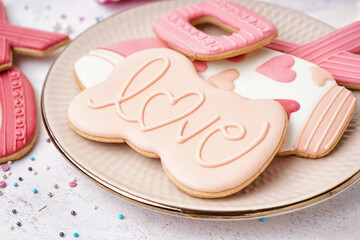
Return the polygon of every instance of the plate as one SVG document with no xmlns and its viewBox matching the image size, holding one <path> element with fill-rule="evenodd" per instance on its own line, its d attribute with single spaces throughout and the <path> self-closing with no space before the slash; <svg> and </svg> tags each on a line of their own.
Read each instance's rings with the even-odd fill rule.
<svg viewBox="0 0 360 240">
<path fill-rule="evenodd" d="M 43 87 L 41 103 L 43 119 L 50 136 L 61 153 L 79 170 L 106 189 L 111 191 L 132 202 L 162 211 L 179 215 L 211 219 L 215 218 L 228 219 L 246 219 L 277 215 L 301 209 L 328 198 L 356 181 L 360 176 L 360 119 L 358 108 L 343 137 L 331 154 L 326 157 L 317 160 L 295 157 L 276 157 L 263 174 L 250 185 L 240 192 L 232 196 L 220 199 L 200 199 L 192 197 L 177 189 L 164 172 L 159 160 L 147 158 L 140 155 L 125 144 L 109 144 L 93 142 L 83 138 L 71 130 L 67 122 L 67 111 L 69 103 L 80 91 L 73 74 L 73 67 L 76 60 L 94 48 L 133 38 L 154 36 L 151 25 L 161 13 L 199 1 L 162 1 L 146 4 L 117 14 L 95 25 L 76 38 L 62 53 L 55 62 L 49 72 Z M 276 24 L 280 34 L 279 38 L 285 40 L 296 43 L 306 43 L 332 31 L 331 27 L 305 15 L 291 10 L 270 4 L 251 1 L 232 0 L 253 10 L 269 19 Z M 356 91 L 355 95 L 359 99 L 360 94 Z"/>
</svg>

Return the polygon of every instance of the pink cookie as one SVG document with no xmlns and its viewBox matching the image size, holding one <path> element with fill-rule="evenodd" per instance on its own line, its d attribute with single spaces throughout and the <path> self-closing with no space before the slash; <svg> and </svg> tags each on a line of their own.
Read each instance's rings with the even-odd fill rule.
<svg viewBox="0 0 360 240">
<path fill-rule="evenodd" d="M 12 67 L 11 69 L 0 74 L 0 153 L 0 163 L 6 162 L 11 160 L 15 160 L 20 158 L 28 152 L 34 144 L 35 140 L 37 126 L 36 115 L 36 104 L 33 90 L 30 83 L 26 77 L 18 68 Z"/>
<path fill-rule="evenodd" d="M 159 38 L 172 48 L 196 60 L 215 60 L 228 58 L 246 53 L 259 48 L 271 42 L 277 35 L 277 31 L 274 25 L 270 21 L 243 7 L 233 3 L 220 0 L 212 0 L 188 6 L 162 15 L 154 22 L 153 29 Z M 210 23 L 232 33 L 231 35 L 214 36 L 204 33 L 193 26 L 203 23 Z"/>
<path fill-rule="evenodd" d="M 80 92 L 69 105 L 68 118 L 71 127 L 79 134 L 88 139 L 105 142 L 125 142 L 145 156 L 160 157 L 165 171 L 170 178 L 180 189 L 193 196 L 204 198 L 224 197 L 236 193 L 249 184 L 262 172 L 271 161 L 281 145 L 287 123 L 287 118 L 285 112 L 279 103 L 271 100 L 248 100 L 236 94 L 216 88 L 205 82 L 197 73 L 191 61 L 181 54 L 170 49 L 156 48 L 141 51 L 131 55 L 119 63 L 104 82 Z"/>
<path fill-rule="evenodd" d="M 345 27 L 334 31 L 316 40 L 306 44 L 300 45 L 280 40 L 276 40 L 265 47 L 269 48 L 296 56 L 314 63 L 325 69 L 333 75 L 338 83 L 349 88 L 360 90 L 360 55 L 358 54 L 360 51 L 360 21 L 358 21 Z"/>
<path fill-rule="evenodd" d="M 70 41 L 67 35 L 60 34 L 37 30 L 13 25 L 9 24 L 6 19 L 6 14 L 4 6 L 1 0 L 0 1 L 0 68 L 0 72 L 11 68 L 12 64 L 12 58 L 11 49 L 19 53 L 34 56 L 43 56 L 52 51 L 53 51 L 66 44 Z"/>
<path fill-rule="evenodd" d="M 194 66 L 201 76 L 214 86 L 226 90 L 232 91 L 250 99 L 273 99 L 282 104 L 289 118 L 288 129 L 286 133 L 286 140 L 278 155 L 287 155 L 294 154 L 313 158 L 325 156 L 334 148 L 347 126 L 355 109 L 356 100 L 351 92 L 337 85 L 332 75 L 325 70 L 305 60 L 286 54 L 265 48 L 261 48 L 250 53 L 234 58 L 216 61 L 193 61 Z M 87 88 L 103 81 L 108 77 L 116 65 L 132 53 L 148 48 L 167 47 L 157 39 L 147 38 L 143 39 L 135 39 L 117 43 L 100 49 L 93 50 L 76 62 L 74 71 L 82 88 Z"/>
</svg>

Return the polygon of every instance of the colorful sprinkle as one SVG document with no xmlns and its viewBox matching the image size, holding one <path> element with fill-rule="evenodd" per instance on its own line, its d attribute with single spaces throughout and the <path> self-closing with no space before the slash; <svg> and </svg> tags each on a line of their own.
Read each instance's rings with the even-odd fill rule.
<svg viewBox="0 0 360 240">
<path fill-rule="evenodd" d="M 14 226 L 10 225 L 9 228 L 11 230 L 15 229 L 14 228 Z"/>
<path fill-rule="evenodd" d="M 50 197 L 53 197 L 53 194 L 50 192 L 49 192 L 46 194 Z"/>
<path fill-rule="evenodd" d="M 93 209 L 96 210 L 97 208 L 96 204 L 95 206 L 94 204 Z"/>
<path fill-rule="evenodd" d="M 53 21 L 51 25 L 54 31 L 56 31 L 60 29 L 61 27 L 59 23 L 60 22 L 55 21 L 54 22 Z"/>
<path fill-rule="evenodd" d="M 47 10 L 50 10 L 51 8 L 50 4 L 49 6 L 48 4 L 46 7 Z"/>
<path fill-rule="evenodd" d="M 37 172 L 35 171 L 33 171 L 33 175 L 37 175 Z"/>
<path fill-rule="evenodd" d="M 121 220 L 125 219 L 124 218 L 124 216 L 125 215 L 122 214 L 118 215 L 118 218 Z"/>
<path fill-rule="evenodd" d="M 68 24 L 63 24 L 62 29 L 65 33 L 70 34 L 72 31 L 71 26 Z"/>
<path fill-rule="evenodd" d="M 0 192 L 0 196 L 3 194 L 1 190 Z"/>
<path fill-rule="evenodd" d="M 260 220 L 261 222 L 265 222 L 265 218 L 261 218 Z"/>
<path fill-rule="evenodd" d="M 34 194 L 38 193 L 38 190 L 37 189 L 33 189 L 33 193 L 36 193 Z"/>
<path fill-rule="evenodd" d="M 82 16 L 81 15 L 78 19 L 79 22 L 82 22 L 85 18 Z"/>
<path fill-rule="evenodd" d="M 73 236 L 77 238 L 79 235 L 76 231 L 73 235 Z"/>
<path fill-rule="evenodd" d="M 18 227 L 21 227 L 22 226 L 21 222 L 18 222 L 16 223 Z"/>
<path fill-rule="evenodd" d="M 51 142 L 50 138 L 46 138 L 46 142 L 49 143 Z"/>
<path fill-rule="evenodd" d="M 32 161 L 36 160 L 35 159 L 35 157 L 31 156 L 30 159 Z"/>
<path fill-rule="evenodd" d="M 56 189 L 59 187 L 57 186 L 59 185 L 55 184 L 52 186 Z"/>
<path fill-rule="evenodd" d="M 12 161 L 8 161 L 7 164 L 10 165 L 12 164 Z"/>
<path fill-rule="evenodd" d="M 4 164 L 2 166 L 1 165 L 2 171 L 6 172 L 10 170 L 10 167 L 6 164 Z"/>
<path fill-rule="evenodd" d="M 39 212 L 46 208 L 48 206 L 44 205 L 42 207 L 38 209 L 38 213 Z"/>
<path fill-rule="evenodd" d="M 12 209 L 12 213 L 15 214 L 17 213 L 17 210 L 16 209 Z"/>
<path fill-rule="evenodd" d="M 50 168 L 47 164 L 45 168 L 47 170 L 49 170 Z"/>
<path fill-rule="evenodd" d="M 102 20 L 103 18 L 103 16 L 99 16 L 97 17 L 96 18 L 97 23 L 98 22 Z"/>
<path fill-rule="evenodd" d="M 18 183 L 16 182 L 12 185 L 14 185 L 14 187 L 18 187 Z"/>
<path fill-rule="evenodd" d="M 21 177 L 18 178 L 19 181 L 23 181 L 23 178 Z"/>
<path fill-rule="evenodd" d="M 76 216 L 76 212 L 75 211 L 71 211 L 71 215 Z"/>
<path fill-rule="evenodd" d="M 28 4 L 27 6 L 26 4 L 24 7 L 25 10 L 28 10 L 29 8 Z"/>
<path fill-rule="evenodd" d="M 28 167 L 28 171 L 32 171 L 33 170 L 32 167 Z"/>
<path fill-rule="evenodd" d="M 10 170 L 8 173 L 8 176 L 12 175 L 12 172 Z"/>
<path fill-rule="evenodd" d="M 66 19 L 67 15 L 66 17 L 66 14 L 62 14 L 60 15 L 61 19 Z"/>
<path fill-rule="evenodd" d="M 3 179 L 7 179 L 7 175 L 5 174 L 3 174 L 2 177 Z"/>
<path fill-rule="evenodd" d="M 73 181 L 69 183 L 69 186 L 72 187 L 72 188 L 77 186 L 77 183 L 74 181 Z"/>
<path fill-rule="evenodd" d="M 60 232 L 59 235 L 60 237 L 64 237 L 66 235 L 62 232 Z"/>
<path fill-rule="evenodd" d="M 0 181 L 0 188 L 5 188 L 6 186 L 6 182 L 4 181 Z"/>
</svg>

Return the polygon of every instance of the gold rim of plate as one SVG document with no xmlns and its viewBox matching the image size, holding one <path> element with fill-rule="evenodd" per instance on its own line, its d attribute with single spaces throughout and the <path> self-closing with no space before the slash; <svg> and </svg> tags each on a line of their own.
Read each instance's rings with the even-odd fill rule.
<svg viewBox="0 0 360 240">
<path fill-rule="evenodd" d="M 241 211 L 209 211 L 180 208 L 146 199 L 123 190 L 103 180 L 86 169 L 73 158 L 60 143 L 54 134 L 48 121 L 45 108 L 44 99 L 44 92 L 51 72 L 57 60 L 51 65 L 51 66 L 46 76 L 41 93 L 41 114 L 46 130 L 55 146 L 64 157 L 77 169 L 81 172 L 89 179 L 106 190 L 123 198 L 135 204 L 162 212 L 174 215 L 202 219 L 252 219 L 279 215 L 296 211 L 308 207 L 325 200 L 335 195 L 348 187 L 357 181 L 360 177 L 360 170 L 342 182 L 324 192 L 294 203 L 279 206 L 260 209 Z M 145 5 L 157 3 L 155 2 L 152 2 L 131 8 L 113 15 L 102 21 L 109 21 L 117 15 L 133 9 L 141 7 Z M 86 30 L 76 37 L 73 41 L 75 40 L 87 32 L 98 26 L 102 22 L 99 22 Z M 71 43 L 64 48 L 59 56 L 71 45 Z M 278 7 L 277 5 L 266 3 L 266 4 Z"/>
</svg>

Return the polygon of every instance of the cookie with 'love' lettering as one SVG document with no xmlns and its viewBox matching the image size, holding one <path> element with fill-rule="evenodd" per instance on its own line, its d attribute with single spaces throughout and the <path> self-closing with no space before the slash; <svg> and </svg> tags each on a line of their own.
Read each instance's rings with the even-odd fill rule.
<svg viewBox="0 0 360 240">
<path fill-rule="evenodd" d="M 9 70 L 5 71 L 0 74 L 0 163 L 18 159 L 25 155 L 31 148 L 35 142 L 37 125 L 36 118 L 36 104 L 33 90 L 30 83 L 26 77 L 18 68 L 13 67 Z"/>
<path fill-rule="evenodd" d="M 155 48 L 134 53 L 119 63 L 106 80 L 79 93 L 68 106 L 68 121 L 73 130 L 87 139 L 103 142 L 121 143 L 125 142 L 141 154 L 151 157 L 159 157 L 166 174 L 181 190 L 195 197 L 208 198 L 224 197 L 236 193 L 249 184 L 267 167 L 280 148 L 287 124 L 286 113 L 278 102 L 271 100 L 249 100 L 237 94 L 212 86 L 199 76 L 191 61 L 180 53 L 164 48 Z"/>
</svg>

